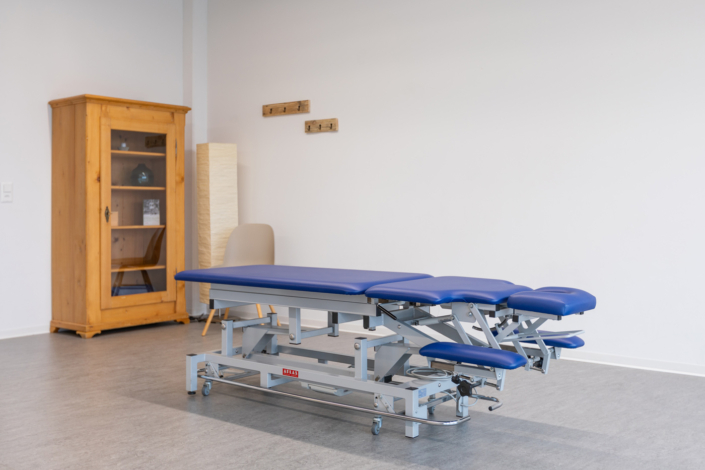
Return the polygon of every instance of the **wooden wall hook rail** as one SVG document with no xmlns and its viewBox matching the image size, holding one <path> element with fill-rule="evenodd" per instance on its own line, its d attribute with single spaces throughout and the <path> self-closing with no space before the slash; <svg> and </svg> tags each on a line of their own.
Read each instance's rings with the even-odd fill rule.
<svg viewBox="0 0 705 470">
<path fill-rule="evenodd" d="M 331 119 L 315 120 L 309 121 L 305 121 L 305 133 L 312 133 L 329 132 L 338 131 L 338 118 L 333 118 Z"/>
</svg>

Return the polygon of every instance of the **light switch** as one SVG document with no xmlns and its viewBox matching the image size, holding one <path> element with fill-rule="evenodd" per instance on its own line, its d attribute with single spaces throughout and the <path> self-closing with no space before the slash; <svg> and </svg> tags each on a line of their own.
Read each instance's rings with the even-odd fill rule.
<svg viewBox="0 0 705 470">
<path fill-rule="evenodd" d="M 13 201 L 13 184 L 10 182 L 2 182 L 1 187 L 0 202 L 4 203 L 8 203 Z"/>
</svg>

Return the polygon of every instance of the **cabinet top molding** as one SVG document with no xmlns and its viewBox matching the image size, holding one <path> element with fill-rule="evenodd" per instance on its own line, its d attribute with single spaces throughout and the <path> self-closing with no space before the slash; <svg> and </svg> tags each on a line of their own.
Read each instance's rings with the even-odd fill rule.
<svg viewBox="0 0 705 470">
<path fill-rule="evenodd" d="M 87 94 L 49 101 L 49 104 L 54 108 L 82 103 L 86 102 L 91 103 L 109 104 L 123 106 L 131 106 L 146 109 L 152 109 L 177 112 L 178 113 L 186 113 L 192 109 L 185 106 L 173 105 L 158 103 L 109 97 Z"/>
</svg>

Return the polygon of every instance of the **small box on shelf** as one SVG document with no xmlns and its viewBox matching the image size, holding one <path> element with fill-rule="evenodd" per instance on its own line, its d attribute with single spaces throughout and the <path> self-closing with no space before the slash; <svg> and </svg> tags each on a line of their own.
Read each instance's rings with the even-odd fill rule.
<svg viewBox="0 0 705 470">
<path fill-rule="evenodd" d="M 167 146 L 166 145 L 166 134 L 160 134 L 158 135 L 145 136 L 145 148 L 163 147 Z"/>
<path fill-rule="evenodd" d="M 143 225 L 147 226 L 160 225 L 160 216 L 159 199 L 145 199 L 143 202 Z"/>
</svg>

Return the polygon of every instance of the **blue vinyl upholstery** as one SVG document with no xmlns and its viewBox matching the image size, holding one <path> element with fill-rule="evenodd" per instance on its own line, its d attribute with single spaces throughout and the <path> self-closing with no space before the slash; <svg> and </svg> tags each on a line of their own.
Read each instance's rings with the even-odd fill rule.
<svg viewBox="0 0 705 470">
<path fill-rule="evenodd" d="M 528 287 L 516 285 L 508 281 L 467 277 L 447 276 L 421 279 L 378 285 L 367 290 L 365 294 L 369 297 L 401 301 L 418 302 L 436 305 L 453 302 L 470 302 L 490 304 L 494 305 L 505 302 L 510 295 L 524 291 L 532 291 Z"/>
<path fill-rule="evenodd" d="M 425 278 L 430 278 L 428 274 L 356 270 L 300 267 L 276 265 L 249 265 L 251 266 L 224 267 L 183 271 L 174 276 L 177 281 L 205 282 L 207 283 L 280 289 L 325 293 L 351 295 L 363 294 L 368 288 L 379 284 Z"/>
<path fill-rule="evenodd" d="M 564 348 L 572 349 L 576 349 L 581 347 L 585 345 L 584 340 L 578 336 L 572 336 L 574 337 L 551 339 L 544 339 L 544 343 L 548 346 Z M 552 332 L 537 330 L 541 334 L 547 334 Z M 536 344 L 536 341 L 521 341 L 524 343 L 531 343 Z"/>
<path fill-rule="evenodd" d="M 564 338 L 544 339 L 544 345 L 556 347 L 574 349 L 582 347 L 585 343 L 583 339 L 578 336 L 574 336 L 572 337 Z M 532 340 L 523 340 L 522 343 L 527 343 L 536 344 L 536 341 Z M 553 332 L 538 330 L 538 334 L 549 334 Z M 493 330 L 493 334 L 496 336 L 498 331 Z M 514 331 L 515 334 L 519 333 L 518 329 Z"/>
<path fill-rule="evenodd" d="M 549 314 L 560 316 L 565 316 L 593 309 L 596 307 L 596 298 L 587 292 L 579 289 L 562 287 L 545 287 L 532 291 L 522 292 L 511 295 L 507 302 L 507 307 L 516 309 Z"/>
<path fill-rule="evenodd" d="M 515 369 L 526 364 L 527 360 L 522 356 L 513 352 L 502 350 L 463 344 L 448 342 L 438 342 L 427 345 L 420 349 L 419 354 L 428 357 L 452 361 L 505 369 Z"/>
</svg>

